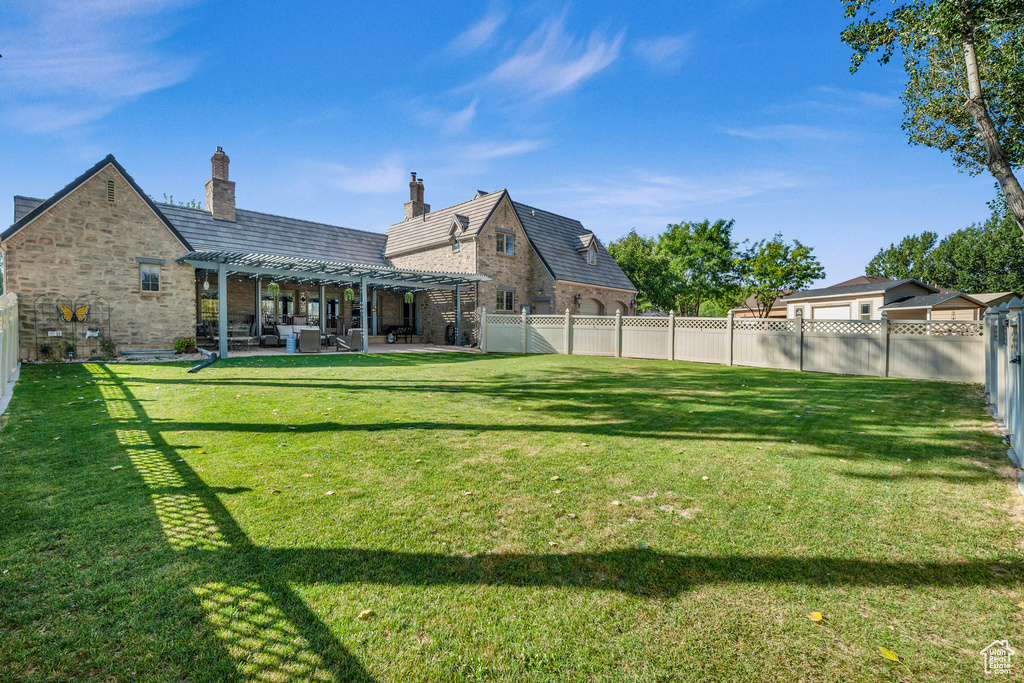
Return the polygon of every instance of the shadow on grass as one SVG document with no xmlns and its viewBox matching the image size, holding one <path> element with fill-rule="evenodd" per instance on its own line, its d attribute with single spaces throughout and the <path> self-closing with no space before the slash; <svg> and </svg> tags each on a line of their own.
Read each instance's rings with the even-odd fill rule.
<svg viewBox="0 0 1024 683">
<path fill-rule="evenodd" d="M 247 491 L 244 487 L 209 487 L 161 436 L 167 430 L 285 431 L 291 434 L 345 430 L 451 429 L 537 431 L 580 431 L 580 425 L 553 425 L 534 421 L 523 425 L 419 422 L 355 424 L 320 423 L 294 425 L 172 422 L 152 420 L 122 378 L 109 368 L 93 364 L 91 370 L 117 429 L 116 446 L 129 457 L 137 477 L 130 503 L 151 505 L 169 550 L 189 569 L 176 580 L 187 582 L 195 611 L 203 613 L 208 629 L 202 644 L 223 654 L 242 678 L 371 681 L 370 675 L 291 585 L 361 583 L 415 586 L 462 585 L 554 586 L 667 598 L 699 586 L 726 583 L 874 586 L 986 586 L 1018 584 L 1024 563 L 955 562 L 951 563 L 876 562 L 834 557 L 673 555 L 645 549 L 623 549 L 597 553 L 537 554 L 484 554 L 471 557 L 348 548 L 262 548 L 253 544 L 218 497 Z M 817 403 L 882 405 L 901 393 L 921 393 L 922 388 L 903 381 L 844 378 L 719 368 L 710 382 L 702 366 L 680 368 L 675 374 L 632 370 L 625 360 L 618 370 L 597 369 L 576 380 L 545 371 L 525 384 L 519 375 L 499 373 L 482 380 L 453 383 L 383 379 L 380 383 L 220 378 L 216 386 L 252 385 L 264 387 L 394 392 L 397 401 L 408 401 L 429 391 L 538 404 L 528 410 L 589 418 L 588 433 L 666 438 L 776 440 L 807 439 L 807 425 L 794 425 L 783 411 L 806 405 L 811 391 Z M 377 367 L 446 362 L 494 362 L 507 357 L 425 354 L 390 363 L 371 357 L 358 357 L 359 364 Z M 876 424 L 877 417 L 845 413 L 838 432 L 863 456 L 874 455 L 871 439 L 853 440 L 845 431 Z M 223 370 L 256 367 L 290 368 L 289 359 L 271 358 L 225 362 Z M 681 408 L 702 397 L 715 402 L 715 414 L 693 418 Z M 777 414 L 752 425 L 751 402 Z M 303 366 L 339 366 L 333 359 L 301 358 Z M 934 428 L 946 417 L 925 414 L 920 418 Z M 178 383 L 213 384 L 211 378 L 184 378 Z M 162 381 L 133 377 L 131 382 L 158 383 Z M 137 615 L 124 613 L 118 620 L 130 622 Z M 193 674 L 182 664 L 183 679 Z"/>
</svg>

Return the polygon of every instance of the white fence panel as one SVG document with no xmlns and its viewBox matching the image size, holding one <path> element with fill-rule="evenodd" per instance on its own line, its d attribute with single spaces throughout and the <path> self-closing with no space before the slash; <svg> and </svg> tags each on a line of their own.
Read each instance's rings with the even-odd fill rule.
<svg viewBox="0 0 1024 683">
<path fill-rule="evenodd" d="M 675 318 L 675 360 L 710 363 L 726 364 L 728 360 L 728 320 L 711 318 Z"/>
<path fill-rule="evenodd" d="M 522 340 L 522 320 L 520 316 L 497 315 L 488 314 L 486 318 L 487 329 L 486 334 L 487 351 L 501 353 L 521 353 L 523 347 Z"/>
<path fill-rule="evenodd" d="M 884 343 L 880 337 L 882 323 L 874 321 L 805 320 L 803 324 L 803 352 L 802 369 L 806 371 L 858 375 L 879 375 L 884 362 Z"/>
<path fill-rule="evenodd" d="M 615 317 L 607 316 L 574 316 L 572 320 L 572 355 L 582 355 L 615 356 Z"/>
<path fill-rule="evenodd" d="M 559 354 L 566 354 L 565 343 L 565 316 L 528 316 L 528 331 L 529 339 L 527 348 L 529 353 L 548 354 L 552 353 Z"/>
<path fill-rule="evenodd" d="M 889 322 L 889 376 L 893 377 L 968 382 L 983 382 L 985 378 L 985 348 L 983 336 L 982 323 L 952 323 L 933 321 L 916 322 Z"/>
<path fill-rule="evenodd" d="M 621 354 L 626 357 L 656 359 L 672 359 L 670 318 L 664 317 L 622 317 L 622 347 Z"/>
<path fill-rule="evenodd" d="M 795 321 L 789 319 L 783 320 L 739 319 L 734 321 L 733 340 L 733 364 L 738 365 L 765 368 L 788 369 L 799 369 L 800 358 L 799 339 L 795 331 Z"/>
</svg>

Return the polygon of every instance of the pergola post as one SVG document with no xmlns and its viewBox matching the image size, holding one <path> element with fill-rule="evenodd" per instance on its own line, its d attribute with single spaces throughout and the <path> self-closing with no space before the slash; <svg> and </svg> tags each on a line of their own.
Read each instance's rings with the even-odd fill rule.
<svg viewBox="0 0 1024 683">
<path fill-rule="evenodd" d="M 261 297 L 262 287 L 262 277 L 257 277 L 255 281 L 255 334 L 258 339 L 262 337 L 262 301 Z"/>
<path fill-rule="evenodd" d="M 371 326 L 373 335 L 379 334 L 378 329 L 378 318 L 377 309 L 378 305 L 377 288 L 373 287 L 371 294 L 371 311 L 372 317 Z"/>
<path fill-rule="evenodd" d="M 319 326 L 321 335 L 326 334 L 326 287 L 322 282 L 319 286 L 319 301 L 318 305 L 319 315 Z"/>
<path fill-rule="evenodd" d="M 227 309 L 228 305 L 227 288 L 227 264 L 223 262 L 218 262 L 218 321 L 219 355 L 222 359 L 228 357 L 228 313 Z"/>
<path fill-rule="evenodd" d="M 454 292 L 455 302 L 455 346 L 458 346 L 461 339 L 461 305 L 460 286 L 456 285 Z"/>
<path fill-rule="evenodd" d="M 420 292 L 416 291 L 414 294 L 414 304 L 413 302 L 414 310 L 413 309 L 415 333 L 417 335 L 421 335 L 420 310 Z"/>
<path fill-rule="evenodd" d="M 360 276 L 360 317 L 361 339 L 361 352 L 368 353 L 368 339 L 369 335 L 367 315 L 367 280 L 366 276 Z"/>
</svg>

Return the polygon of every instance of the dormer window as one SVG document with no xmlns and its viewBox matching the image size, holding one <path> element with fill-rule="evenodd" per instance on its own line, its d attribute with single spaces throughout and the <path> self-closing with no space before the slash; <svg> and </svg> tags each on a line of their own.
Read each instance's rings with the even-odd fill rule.
<svg viewBox="0 0 1024 683">
<path fill-rule="evenodd" d="M 456 214 L 449 228 L 449 238 L 451 239 L 452 251 L 455 252 L 459 251 L 461 246 L 460 241 L 460 236 L 464 233 L 468 226 L 469 222 L 467 217 Z"/>
<path fill-rule="evenodd" d="M 457 237 L 454 237 L 452 243 L 452 252 L 456 252 L 460 250 L 460 243 Z"/>
<path fill-rule="evenodd" d="M 587 253 L 587 261 L 589 265 L 596 265 L 597 254 L 597 250 L 591 246 Z"/>
</svg>

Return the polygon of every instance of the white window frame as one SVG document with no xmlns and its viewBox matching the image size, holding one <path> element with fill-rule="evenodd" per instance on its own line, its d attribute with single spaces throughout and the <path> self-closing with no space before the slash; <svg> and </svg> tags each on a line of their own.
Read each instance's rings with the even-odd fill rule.
<svg viewBox="0 0 1024 683">
<path fill-rule="evenodd" d="M 872 305 L 870 301 L 862 301 L 858 303 L 858 320 L 871 320 L 872 312 Z M 864 307 L 867 307 L 867 312 L 863 311 Z"/>
<path fill-rule="evenodd" d="M 513 289 L 497 288 L 497 295 L 502 297 L 502 303 L 498 305 L 497 311 L 502 312 L 515 312 L 515 290 Z"/>
<path fill-rule="evenodd" d="M 140 288 L 142 292 L 151 293 L 157 293 L 161 291 L 160 287 L 161 281 L 160 264 L 141 263 L 139 273 L 140 281 Z M 147 283 L 145 275 L 147 272 L 151 273 L 155 273 L 156 277 L 155 288 L 151 282 Z M 151 285 L 147 288 L 147 284 Z"/>
</svg>

